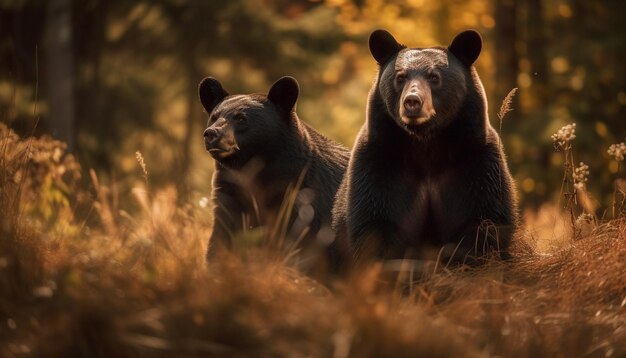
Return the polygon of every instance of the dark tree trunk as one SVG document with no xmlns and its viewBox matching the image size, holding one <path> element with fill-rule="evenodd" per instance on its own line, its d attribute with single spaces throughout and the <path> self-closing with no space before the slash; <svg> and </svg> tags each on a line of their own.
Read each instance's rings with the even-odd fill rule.
<svg viewBox="0 0 626 358">
<path fill-rule="evenodd" d="M 198 128 L 199 118 L 199 101 L 197 96 L 198 86 L 200 79 L 200 73 L 195 62 L 197 55 L 197 49 L 194 43 L 185 52 L 188 56 L 185 65 L 187 77 L 187 112 L 183 142 L 183 150 L 182 155 L 178 180 L 178 187 L 179 199 L 183 202 L 188 199 L 188 179 L 192 161 L 191 154 L 193 145 L 201 145 L 202 132 Z"/>
<path fill-rule="evenodd" d="M 69 151 L 73 151 L 75 147 L 74 113 L 75 109 L 74 94 L 74 69 L 73 48 L 72 15 L 71 0 L 49 0 L 46 18 L 46 44 L 45 48 L 46 68 L 46 82 L 49 111 L 49 129 L 53 136 L 67 143 Z"/>
<path fill-rule="evenodd" d="M 519 54 L 517 48 L 518 37 L 517 24 L 517 3 L 513 0 L 496 0 L 494 6 L 494 12 L 496 25 L 494 32 L 494 51 L 496 67 L 495 80 L 494 98 L 496 102 L 491 105 L 491 109 L 492 113 L 498 113 L 502 101 L 513 88 L 517 87 L 517 79 L 519 67 Z M 515 119 L 516 111 L 511 111 L 506 116 L 507 120 Z M 515 101 L 512 108 L 516 108 Z"/>
<path fill-rule="evenodd" d="M 95 133 L 104 140 L 95 148 L 91 148 L 78 138 L 75 144 L 77 151 L 82 153 L 80 158 L 85 166 L 108 170 L 112 168 L 111 157 L 111 141 L 115 136 L 116 129 L 111 125 L 110 115 L 111 109 L 106 106 L 107 96 L 107 87 L 103 82 L 101 64 L 105 54 L 109 53 L 106 38 L 106 32 L 109 16 L 109 8 L 114 6 L 105 0 L 96 0 L 88 3 L 75 3 L 74 10 L 74 26 L 81 31 L 75 34 L 74 41 L 74 56 L 76 63 L 76 67 L 81 69 L 75 77 L 75 99 L 76 103 L 75 132 L 86 134 L 85 138 Z M 86 147 L 81 148 L 81 144 Z"/>
<path fill-rule="evenodd" d="M 549 73 L 547 61 L 546 44 L 546 27 L 542 3 L 542 0 L 527 0 L 527 20 L 526 24 L 527 28 L 526 55 L 530 63 L 530 74 L 532 81 L 532 86 L 531 88 L 537 101 L 536 107 L 542 109 L 546 106 L 549 95 L 548 91 Z"/>
</svg>

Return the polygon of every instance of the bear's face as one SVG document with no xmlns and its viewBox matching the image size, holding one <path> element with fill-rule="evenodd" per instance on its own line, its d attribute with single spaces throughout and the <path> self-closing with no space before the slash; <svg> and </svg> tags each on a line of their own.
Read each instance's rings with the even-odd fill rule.
<svg viewBox="0 0 626 358">
<path fill-rule="evenodd" d="M 438 47 L 430 48 L 406 48 L 398 43 L 389 33 L 383 30 L 376 30 L 370 37 L 370 51 L 381 67 L 377 88 L 388 113 L 407 133 L 419 137 L 427 136 L 435 130 L 447 126 L 456 116 L 466 97 L 468 80 L 471 76 L 471 66 L 478 56 L 482 42 L 479 34 L 473 31 L 467 31 L 458 35 L 447 49 Z"/>
<path fill-rule="evenodd" d="M 273 147 L 272 143 L 279 142 L 289 129 L 299 91 L 297 82 L 292 77 L 283 77 L 273 85 L 267 96 L 258 94 L 230 96 L 216 79 L 209 77 L 200 82 L 199 95 L 202 103 L 209 116 L 207 127 L 204 132 L 204 140 L 206 149 L 216 161 L 228 167 L 239 168 L 243 166 L 254 157 L 263 155 Z"/>
</svg>

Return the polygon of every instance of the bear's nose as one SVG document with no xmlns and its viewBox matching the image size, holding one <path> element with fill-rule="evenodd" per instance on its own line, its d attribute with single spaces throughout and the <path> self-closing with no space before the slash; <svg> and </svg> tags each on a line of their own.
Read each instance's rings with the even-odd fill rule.
<svg viewBox="0 0 626 358">
<path fill-rule="evenodd" d="M 404 99 L 403 104 L 405 108 L 408 112 L 414 113 L 420 110 L 422 105 L 422 101 L 420 97 L 416 94 L 412 93 L 406 95 Z"/>
<path fill-rule="evenodd" d="M 216 129 L 209 127 L 204 132 L 204 137 L 205 143 L 210 144 L 212 144 L 218 139 L 219 135 L 218 131 Z"/>
</svg>

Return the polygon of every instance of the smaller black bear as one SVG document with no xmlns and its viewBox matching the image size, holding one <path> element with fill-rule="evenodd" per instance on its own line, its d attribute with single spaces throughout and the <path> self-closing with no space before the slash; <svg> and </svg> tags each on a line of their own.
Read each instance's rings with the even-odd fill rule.
<svg viewBox="0 0 626 358">
<path fill-rule="evenodd" d="M 217 246 L 231 247 L 233 238 L 252 227 L 276 228 L 278 221 L 288 224 L 287 236 L 295 240 L 303 240 L 303 245 L 309 248 L 327 246 L 330 263 L 334 267 L 340 259 L 339 249 L 332 242 L 334 238 L 331 229 L 331 209 L 336 192 L 345 172 L 349 156 L 348 149 L 323 136 L 298 118 L 295 109 L 300 87 L 293 77 L 283 77 L 274 83 L 268 94 L 228 95 L 218 80 L 208 77 L 199 84 L 199 97 L 209 117 L 204 136 L 205 148 L 217 162 L 213 179 L 214 228 L 209 242 L 207 257 L 211 256 Z M 293 208 L 289 209 L 285 195 L 294 188 L 299 191 Z"/>
<path fill-rule="evenodd" d="M 377 78 L 369 94 L 366 120 L 356 141 L 345 178 L 339 190 L 333 212 L 333 225 L 339 241 L 348 241 L 356 260 L 376 258 L 392 259 L 413 258 L 439 259 L 444 263 L 479 263 L 488 252 L 497 252 L 507 258 L 509 245 L 518 222 L 514 183 L 509 172 L 499 137 L 489 122 L 483 86 L 473 65 L 481 50 L 482 40 L 476 31 L 465 31 L 456 36 L 449 47 L 409 48 L 399 44 L 388 31 L 376 30 L 369 37 L 370 50 L 379 67 Z"/>
</svg>

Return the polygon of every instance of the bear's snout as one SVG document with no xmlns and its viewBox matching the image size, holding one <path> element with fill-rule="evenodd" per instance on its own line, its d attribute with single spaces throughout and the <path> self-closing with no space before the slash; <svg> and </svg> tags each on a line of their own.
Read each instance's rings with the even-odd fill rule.
<svg viewBox="0 0 626 358">
<path fill-rule="evenodd" d="M 219 140 L 220 136 L 219 132 L 215 129 L 210 127 L 204 131 L 204 139 L 207 150 L 213 147 L 218 140 Z"/>
<path fill-rule="evenodd" d="M 430 87 L 427 81 L 421 76 L 419 76 L 406 83 L 400 96 L 399 107 L 399 120 L 403 122 L 405 125 L 416 126 L 423 124 L 431 120 L 435 113 L 433 106 Z"/>
<path fill-rule="evenodd" d="M 403 104 L 405 111 L 406 116 L 411 117 L 416 117 L 420 115 L 421 109 L 423 102 L 421 98 L 415 93 L 409 93 L 404 97 Z"/>
<path fill-rule="evenodd" d="M 203 134 L 204 135 L 205 149 L 217 160 L 223 159 L 236 153 L 239 149 L 233 128 L 229 126 L 223 126 L 217 127 L 213 125 L 207 128 L 206 128 Z"/>
</svg>

